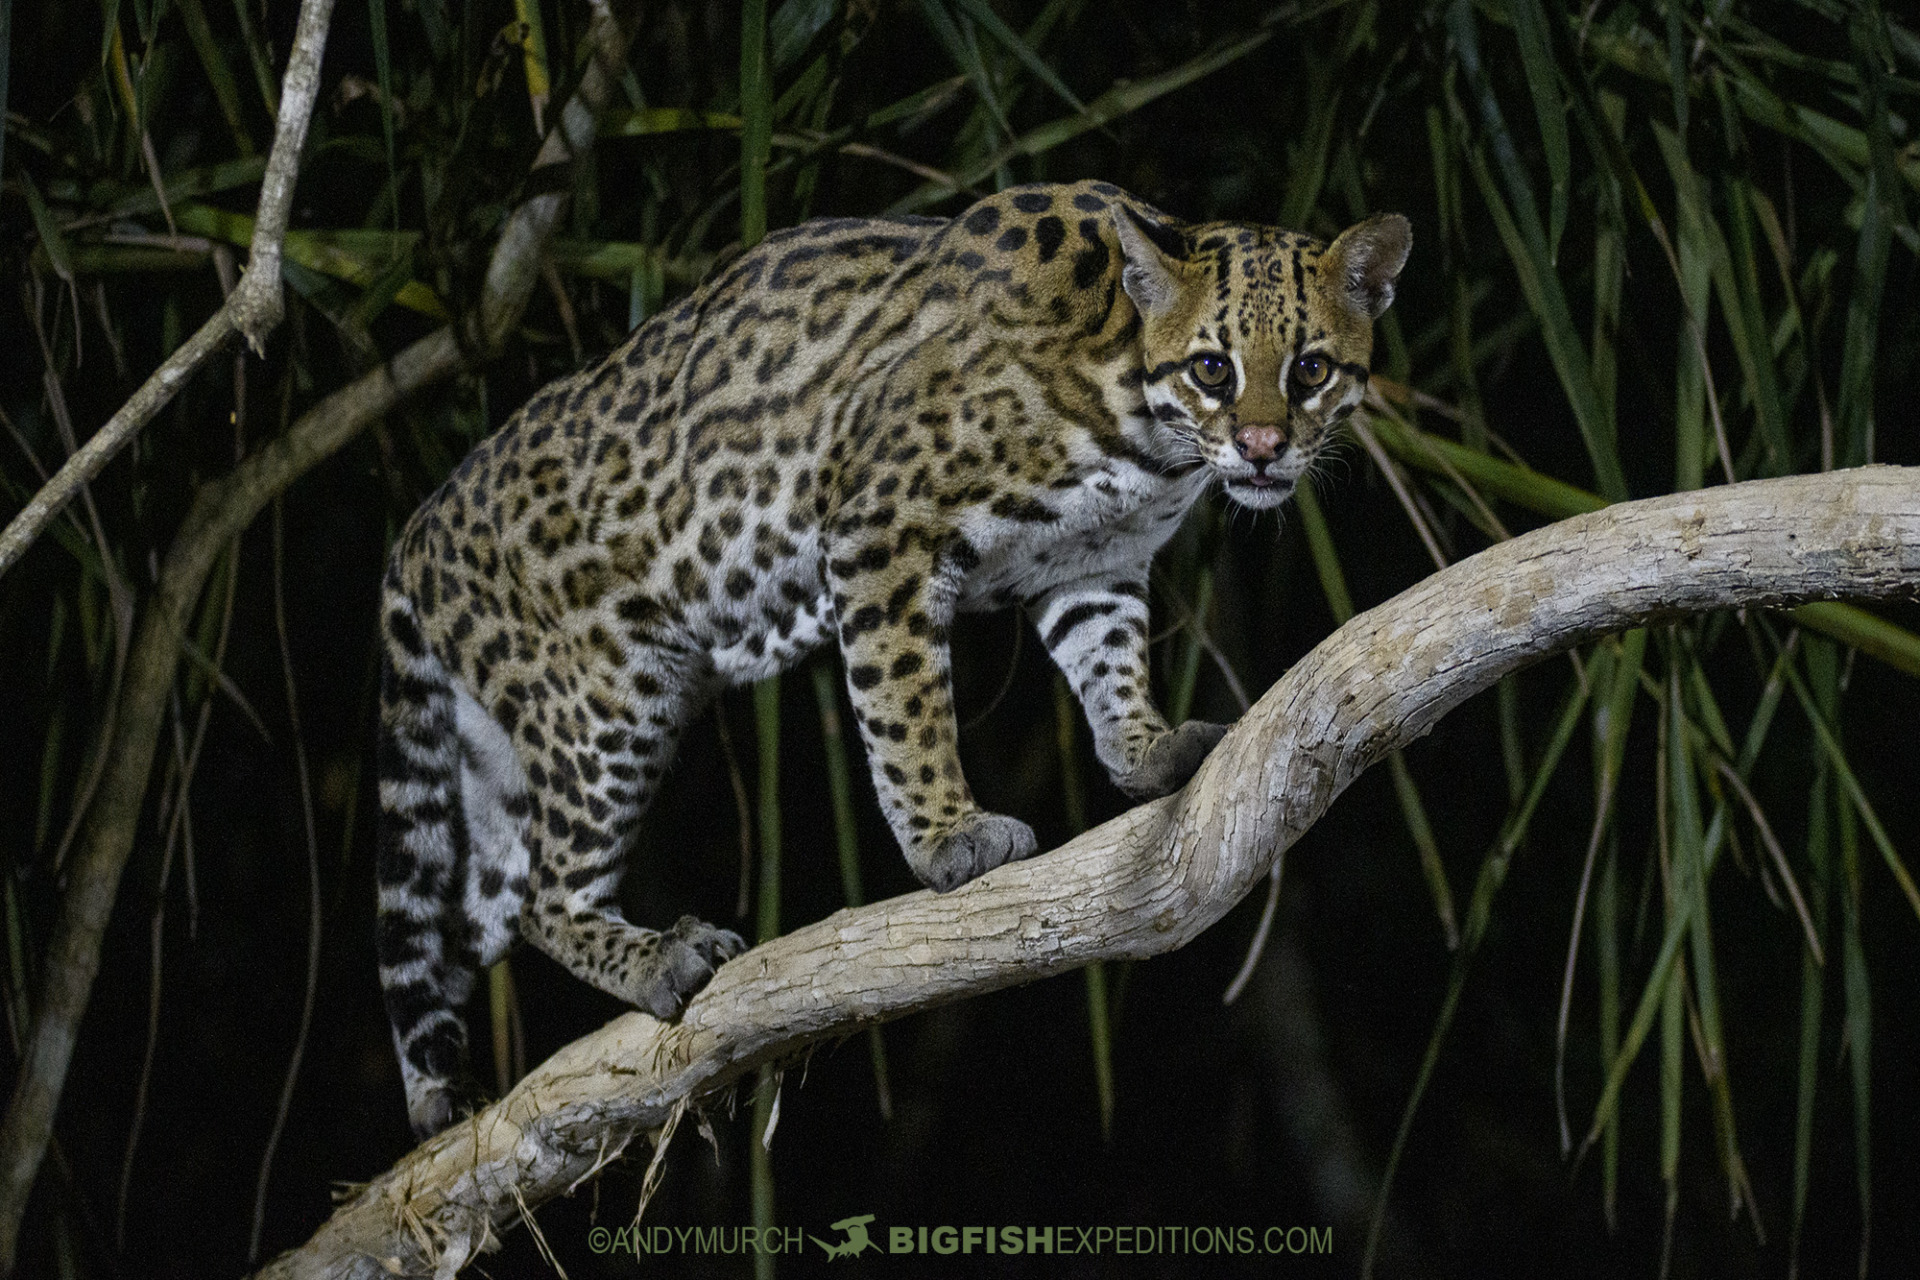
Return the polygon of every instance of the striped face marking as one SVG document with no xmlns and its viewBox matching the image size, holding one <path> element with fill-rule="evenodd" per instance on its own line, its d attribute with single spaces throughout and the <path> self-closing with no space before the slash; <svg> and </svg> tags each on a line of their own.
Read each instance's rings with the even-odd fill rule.
<svg viewBox="0 0 1920 1280">
<path fill-rule="evenodd" d="M 1115 220 L 1127 261 L 1123 281 L 1142 316 L 1146 361 L 1145 393 L 1168 461 L 1207 466 L 1233 500 L 1252 509 L 1270 509 L 1284 502 L 1324 448 L 1334 427 L 1356 408 L 1366 389 L 1371 351 L 1371 322 L 1385 306 L 1411 240 L 1404 219 L 1389 215 L 1364 222 L 1330 243 L 1279 230 L 1219 224 L 1196 225 L 1173 236 L 1124 216 Z"/>
</svg>

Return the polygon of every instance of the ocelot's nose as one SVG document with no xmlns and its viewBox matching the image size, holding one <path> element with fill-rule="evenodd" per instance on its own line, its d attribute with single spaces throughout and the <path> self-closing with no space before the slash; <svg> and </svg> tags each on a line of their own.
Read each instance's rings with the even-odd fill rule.
<svg viewBox="0 0 1920 1280">
<path fill-rule="evenodd" d="M 1264 425 L 1249 425 L 1239 428 L 1234 434 L 1234 443 L 1241 456 L 1251 462 L 1262 463 L 1274 460 L 1286 439 L 1284 432 L 1276 426 Z"/>
</svg>

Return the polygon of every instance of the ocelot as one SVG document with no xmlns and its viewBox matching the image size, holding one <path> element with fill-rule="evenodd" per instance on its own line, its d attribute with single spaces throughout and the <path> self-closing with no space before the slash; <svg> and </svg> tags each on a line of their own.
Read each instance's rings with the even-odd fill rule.
<svg viewBox="0 0 1920 1280">
<path fill-rule="evenodd" d="M 689 916 L 661 932 L 626 922 L 616 901 L 626 845 L 672 757 L 677 736 L 719 687 L 769 676 L 825 643 L 838 644 L 878 798 L 916 876 L 943 892 L 1036 849 L 1029 826 L 976 805 L 957 757 L 947 635 L 956 612 L 1023 605 L 1086 711 L 1099 760 L 1128 795 L 1151 798 L 1182 787 L 1225 729 L 1196 721 L 1170 728 L 1150 700 L 1147 643 L 1149 561 L 1211 485 L 1245 508 L 1273 509 L 1286 499 L 1368 383 L 1372 321 L 1389 305 L 1412 238 L 1406 218 L 1375 215 L 1328 242 L 1260 225 L 1180 223 L 1107 183 L 1008 188 L 951 219 L 823 219 L 769 236 L 594 366 L 547 386 L 459 465 L 398 537 L 384 582 L 378 955 L 413 1126 L 424 1137 L 469 1106 L 463 1006 L 475 975 L 523 935 L 589 983 L 666 1019 L 744 943 Z"/>
</svg>

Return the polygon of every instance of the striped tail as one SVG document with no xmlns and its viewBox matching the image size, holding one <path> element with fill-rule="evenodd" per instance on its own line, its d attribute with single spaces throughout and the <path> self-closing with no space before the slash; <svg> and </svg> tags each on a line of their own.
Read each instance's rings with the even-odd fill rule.
<svg viewBox="0 0 1920 1280">
<path fill-rule="evenodd" d="M 446 671 L 427 646 L 413 605 L 390 568 L 383 594 L 383 652 L 378 766 L 381 813 L 378 876 L 377 950 L 380 978 L 403 1077 L 410 1120 L 417 1138 L 429 1137 L 469 1111 L 479 1096 L 468 1067 L 468 1036 L 462 1010 L 472 990 L 477 964 L 463 902 L 471 846 L 461 793 L 461 741 L 456 722 L 456 690 Z"/>
</svg>

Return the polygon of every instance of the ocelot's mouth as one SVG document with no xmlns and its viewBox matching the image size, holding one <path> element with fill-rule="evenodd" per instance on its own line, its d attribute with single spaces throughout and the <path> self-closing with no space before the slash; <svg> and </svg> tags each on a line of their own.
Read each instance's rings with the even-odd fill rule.
<svg viewBox="0 0 1920 1280">
<path fill-rule="evenodd" d="M 1266 509 L 1280 505 L 1290 497 L 1295 485 L 1292 480 L 1266 473 L 1228 479 L 1225 484 L 1228 495 L 1234 501 L 1249 508 Z"/>
</svg>

